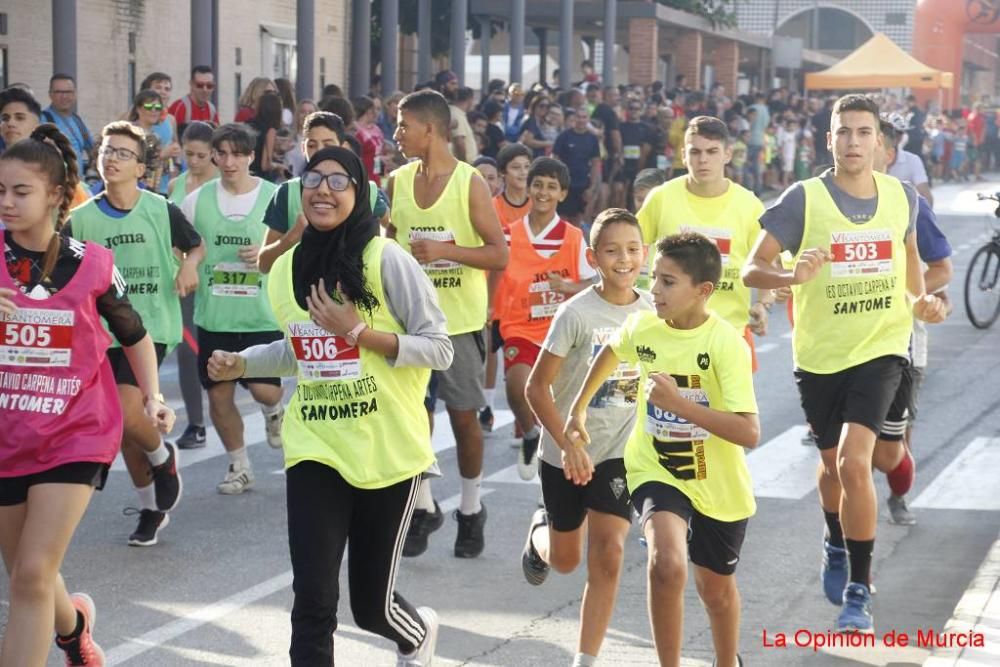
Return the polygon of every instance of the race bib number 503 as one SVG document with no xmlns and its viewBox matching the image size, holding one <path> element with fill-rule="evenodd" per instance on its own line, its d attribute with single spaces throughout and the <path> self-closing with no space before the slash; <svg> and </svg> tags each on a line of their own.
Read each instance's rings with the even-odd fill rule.
<svg viewBox="0 0 1000 667">
<path fill-rule="evenodd" d="M 0 314 L 0 365 L 6 365 L 36 367 L 64 367 L 70 365 L 74 317 L 74 311 L 40 309 L 20 309 L 12 315 Z"/>
<path fill-rule="evenodd" d="M 831 251 L 832 257 L 831 276 L 835 278 L 890 273 L 893 265 L 893 255 L 892 238 L 889 230 L 869 230 L 865 231 L 837 232 L 831 233 Z"/>
</svg>

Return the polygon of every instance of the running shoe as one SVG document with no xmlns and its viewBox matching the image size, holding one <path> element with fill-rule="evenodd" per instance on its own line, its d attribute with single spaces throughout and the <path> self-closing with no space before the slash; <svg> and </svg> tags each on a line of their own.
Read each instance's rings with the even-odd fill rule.
<svg viewBox="0 0 1000 667">
<path fill-rule="evenodd" d="M 132 507 L 124 509 L 123 514 L 127 516 L 138 514 L 139 520 L 136 528 L 128 539 L 128 545 L 140 547 L 155 546 L 158 542 L 158 532 L 169 524 L 169 515 L 164 512 L 146 509 L 140 510 Z"/>
<path fill-rule="evenodd" d="M 437 502 L 435 500 L 433 513 L 423 509 L 414 510 L 404 544 L 402 553 L 404 557 L 417 557 L 427 550 L 429 535 L 440 528 L 444 522 L 444 517 Z"/>
<path fill-rule="evenodd" d="M 890 514 L 890 523 L 909 526 L 917 524 L 915 516 L 908 508 L 905 498 L 902 496 L 890 495 L 887 501 Z"/>
<path fill-rule="evenodd" d="M 78 636 L 68 638 L 56 637 L 56 643 L 58 648 L 65 652 L 66 663 L 68 667 L 80 666 L 91 667 L 103 667 L 105 663 L 105 656 L 103 650 L 93 639 L 92 634 L 96 619 L 96 610 L 95 605 L 91 597 L 84 593 L 75 593 L 70 596 L 73 606 L 83 619 L 83 629 Z"/>
<path fill-rule="evenodd" d="M 521 557 L 522 570 L 526 580 L 530 584 L 536 586 L 541 585 L 547 577 L 550 567 L 539 555 L 532 542 L 532 537 L 535 531 L 547 527 L 547 512 L 543 509 L 539 509 L 533 514 L 524 548 Z"/>
<path fill-rule="evenodd" d="M 196 449 L 205 447 L 207 439 L 205 427 L 192 424 L 189 424 L 182 435 L 177 439 L 176 444 L 179 449 Z"/>
<path fill-rule="evenodd" d="M 862 584 L 852 582 L 844 589 L 842 598 L 843 602 L 842 608 L 837 620 L 837 632 L 874 634 L 873 616 L 871 609 L 871 597 L 868 587 Z"/>
<path fill-rule="evenodd" d="M 824 540 L 824 552 L 821 570 L 821 577 L 824 593 L 830 602 L 837 605 L 841 605 L 848 578 L 848 557 L 846 549 L 833 546 Z"/>
<path fill-rule="evenodd" d="M 425 630 L 425 639 L 412 654 L 407 655 L 397 652 L 397 667 L 432 667 L 439 626 L 439 620 L 435 611 L 429 607 L 424 606 L 416 609 L 423 622 Z"/>
<path fill-rule="evenodd" d="M 178 468 L 178 458 L 177 450 L 172 443 L 166 442 L 164 444 L 169 453 L 167 460 L 161 465 L 151 467 L 151 471 L 157 508 L 160 512 L 168 512 L 175 508 L 181 497 L 183 489 L 183 483 Z"/>
<path fill-rule="evenodd" d="M 251 488 L 255 482 L 255 477 L 250 467 L 242 468 L 237 468 L 231 463 L 223 480 L 217 485 L 217 489 L 220 494 L 227 495 L 238 495 Z"/>
<path fill-rule="evenodd" d="M 277 412 L 271 415 L 264 414 L 265 427 L 266 431 L 266 438 L 269 446 L 275 449 L 280 449 L 283 445 L 281 434 L 282 423 L 285 412 L 283 408 Z"/>
<path fill-rule="evenodd" d="M 454 556 L 461 558 L 474 558 L 479 556 L 484 549 L 484 528 L 487 517 L 487 511 L 485 505 L 481 503 L 481 511 L 475 514 L 466 515 L 456 510 L 454 516 L 458 523 L 458 529 L 454 549 Z"/>
<path fill-rule="evenodd" d="M 484 432 L 492 432 L 495 419 L 492 410 L 488 405 L 480 410 L 478 416 L 481 427 Z"/>
<path fill-rule="evenodd" d="M 521 444 L 517 460 L 517 470 L 522 480 L 529 481 L 533 479 L 537 473 L 537 457 L 540 438 L 540 434 L 532 438 L 523 438 Z"/>
<path fill-rule="evenodd" d="M 737 661 L 738 667 L 744 667 L 744 662 L 743 664 L 742 658 L 738 653 L 737 655 Z M 717 660 L 713 658 L 713 667 L 717 667 Z"/>
</svg>

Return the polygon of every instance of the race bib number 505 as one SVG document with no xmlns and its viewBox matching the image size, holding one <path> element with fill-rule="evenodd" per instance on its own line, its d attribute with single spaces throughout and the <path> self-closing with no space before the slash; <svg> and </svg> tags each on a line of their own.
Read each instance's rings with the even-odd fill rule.
<svg viewBox="0 0 1000 667">
<path fill-rule="evenodd" d="M 889 230 L 872 230 L 868 231 L 836 232 L 831 233 L 831 251 L 832 257 L 831 276 L 835 278 L 890 273 L 893 265 L 893 255 L 892 238 Z"/>
<path fill-rule="evenodd" d="M 289 336 L 294 354 L 301 374 L 304 379 L 313 381 L 328 380 L 356 379 L 361 376 L 360 348 L 350 346 L 344 338 L 335 335 L 309 321 L 289 323 Z"/>
<path fill-rule="evenodd" d="M 0 314 L 0 365 L 39 367 L 64 367 L 70 365 L 74 317 L 74 311 L 39 309 L 20 309 L 12 315 Z"/>
</svg>

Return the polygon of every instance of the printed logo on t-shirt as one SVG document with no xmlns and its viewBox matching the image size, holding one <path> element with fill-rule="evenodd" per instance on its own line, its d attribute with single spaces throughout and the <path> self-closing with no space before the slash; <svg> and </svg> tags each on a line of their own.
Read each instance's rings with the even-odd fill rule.
<svg viewBox="0 0 1000 667">
<path fill-rule="evenodd" d="M 660 464 L 676 478 L 683 480 L 701 480 L 707 478 L 707 465 L 705 456 L 704 443 L 710 436 L 707 430 L 674 414 L 660 409 L 647 400 L 647 410 L 645 432 L 650 435 Z M 683 398 L 707 407 L 709 403 L 707 395 L 701 387 L 701 378 L 697 375 L 672 375 Z"/>
<path fill-rule="evenodd" d="M 655 362 L 657 356 L 654 350 L 650 347 L 643 345 L 639 345 L 636 349 L 637 356 L 642 362 L 649 363 Z"/>
<path fill-rule="evenodd" d="M 700 369 L 708 371 L 710 364 L 710 357 L 708 353 L 701 353 L 697 355 L 697 364 Z"/>
<path fill-rule="evenodd" d="M 73 329 L 75 316 L 74 311 L 45 309 L 21 308 L 12 314 L 0 313 L 0 365 L 35 367 L 65 367 L 70 365 L 71 361 Z"/>
<path fill-rule="evenodd" d="M 588 407 L 595 408 L 622 407 L 630 407 L 634 409 L 637 399 L 641 371 L 638 365 L 620 362 L 612 373 L 601 386 L 591 400 Z M 600 351 L 613 337 L 618 329 L 611 327 L 598 327 L 593 330 L 592 337 L 592 343 L 591 364 Z"/>
<path fill-rule="evenodd" d="M 299 371 L 303 379 L 316 381 L 356 379 L 361 376 L 360 349 L 352 346 L 342 337 L 334 335 L 310 321 L 301 321 L 288 323 L 288 332 L 293 351 L 298 364 Z"/>
<path fill-rule="evenodd" d="M 893 264 L 892 236 L 889 230 L 871 230 L 831 232 L 831 277 L 838 278 L 866 275 L 891 273 Z"/>
</svg>

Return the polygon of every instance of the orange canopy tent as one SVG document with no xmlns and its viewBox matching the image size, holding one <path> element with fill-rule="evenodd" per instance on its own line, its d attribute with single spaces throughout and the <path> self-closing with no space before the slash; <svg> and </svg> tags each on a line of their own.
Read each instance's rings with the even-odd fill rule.
<svg viewBox="0 0 1000 667">
<path fill-rule="evenodd" d="M 806 74 L 805 85 L 807 89 L 852 89 L 913 88 L 950 89 L 953 85 L 953 75 L 925 65 L 903 50 L 882 33 L 875 33 L 870 39 L 834 66 L 822 71 Z"/>
</svg>

